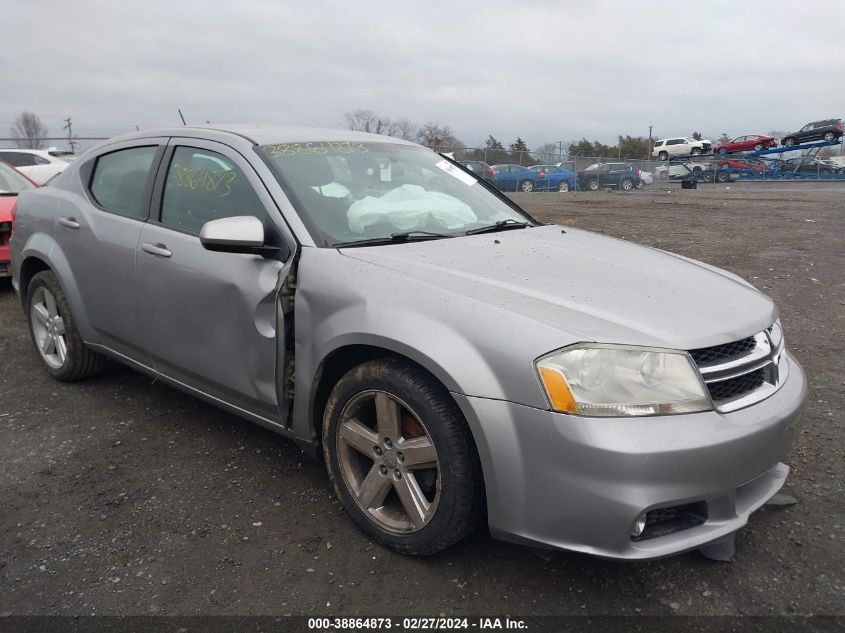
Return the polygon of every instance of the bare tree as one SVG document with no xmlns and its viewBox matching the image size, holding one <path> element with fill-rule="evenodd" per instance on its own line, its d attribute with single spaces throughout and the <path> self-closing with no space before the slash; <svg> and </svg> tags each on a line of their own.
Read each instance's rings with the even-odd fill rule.
<svg viewBox="0 0 845 633">
<path fill-rule="evenodd" d="M 449 151 L 450 150 L 463 147 L 463 143 L 455 136 L 452 130 L 449 126 L 444 126 L 434 123 L 427 123 L 418 130 L 416 141 L 422 145 L 441 150 Z"/>
<path fill-rule="evenodd" d="M 557 143 L 544 143 L 531 152 L 534 158 L 542 163 L 556 163 L 559 159 L 559 147 Z"/>
<path fill-rule="evenodd" d="M 351 130 L 368 132 L 371 133 L 389 135 L 393 129 L 393 125 L 389 118 L 376 115 L 372 110 L 354 110 L 356 111 L 346 112 L 344 116 L 346 120 L 347 127 Z"/>
<path fill-rule="evenodd" d="M 410 120 L 406 118 L 401 118 L 393 123 L 390 135 L 408 141 L 414 141 L 417 135 L 418 129 L 416 125 Z"/>
<path fill-rule="evenodd" d="M 16 147 L 28 149 L 43 149 L 46 144 L 44 140 L 47 137 L 48 131 L 37 115 L 31 112 L 24 111 L 16 119 L 10 131 L 11 137 L 15 139 Z"/>
</svg>

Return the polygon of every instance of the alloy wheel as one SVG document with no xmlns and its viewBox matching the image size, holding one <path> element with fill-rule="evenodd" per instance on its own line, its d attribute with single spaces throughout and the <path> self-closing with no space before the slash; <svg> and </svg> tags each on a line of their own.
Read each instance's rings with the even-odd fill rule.
<svg viewBox="0 0 845 633">
<path fill-rule="evenodd" d="M 45 362 L 53 369 L 60 369 L 66 361 L 68 352 L 64 320 L 59 312 L 55 296 L 47 288 L 42 286 L 37 289 L 32 297 L 30 312 L 33 333 L 38 350 Z"/>
<path fill-rule="evenodd" d="M 441 496 L 441 478 L 439 461 L 433 441 L 420 418 L 408 405 L 395 396 L 384 391 L 368 390 L 358 394 L 348 402 L 341 413 L 337 431 L 338 462 L 342 476 L 355 502 L 368 518 L 380 528 L 393 533 L 405 534 L 419 531 L 429 523 L 435 514 Z"/>
<path fill-rule="evenodd" d="M 559 191 L 562 192 L 568 192 L 570 189 L 569 182 L 565 180 L 564 180 L 560 182 L 559 187 Z"/>
</svg>

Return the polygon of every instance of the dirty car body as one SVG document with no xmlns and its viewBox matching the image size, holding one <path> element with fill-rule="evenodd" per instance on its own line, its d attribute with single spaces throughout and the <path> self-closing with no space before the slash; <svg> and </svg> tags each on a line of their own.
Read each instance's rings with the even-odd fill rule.
<svg viewBox="0 0 845 633">
<path fill-rule="evenodd" d="M 467 430 L 467 444 L 478 464 L 491 534 L 505 540 L 620 559 L 650 559 L 698 547 L 734 531 L 784 484 L 788 471 L 785 462 L 807 392 L 803 370 L 787 350 L 774 302 L 735 275 L 679 256 L 579 230 L 539 224 L 496 191 L 441 155 L 400 140 L 345 131 L 301 129 L 227 131 L 180 127 L 116 138 L 75 161 L 49 188 L 22 195 L 12 241 L 14 282 L 28 311 L 33 280 L 46 270 L 55 273 L 86 348 L 119 360 L 291 438 L 334 465 L 325 434 L 337 389 L 358 364 L 384 357 L 441 390 Z M 429 552 L 439 548 L 401 549 L 402 539 L 432 531 L 448 500 L 449 447 L 438 443 L 437 420 L 405 398 L 416 428 L 428 430 L 437 450 L 436 473 L 446 483 L 424 505 L 423 523 L 403 524 L 381 507 L 366 509 L 358 523 L 383 528 L 387 544 L 403 551 Z M 387 477 L 408 478 L 380 431 L 371 458 Z M 130 205 L 97 179 L 102 166 L 119 169 L 121 191 L 134 191 L 139 203 Z M 340 459 L 341 476 L 332 479 L 345 495 L 364 485 Z M 238 251 L 225 232 L 251 234 L 256 222 L 259 218 L 264 243 L 242 239 Z M 356 394 L 375 394 L 377 414 L 380 387 Z M 188 210 L 170 218 L 170 208 Z"/>
</svg>

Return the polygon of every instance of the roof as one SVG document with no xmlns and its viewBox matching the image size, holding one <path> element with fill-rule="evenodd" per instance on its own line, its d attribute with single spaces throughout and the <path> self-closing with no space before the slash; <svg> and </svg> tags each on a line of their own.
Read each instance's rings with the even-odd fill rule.
<svg viewBox="0 0 845 633">
<path fill-rule="evenodd" d="M 110 139 L 110 142 L 152 137 L 171 136 L 184 136 L 218 140 L 221 134 L 228 134 L 240 137 L 258 145 L 289 142 L 302 143 L 325 141 L 334 142 L 347 141 L 392 143 L 410 145 L 415 144 L 398 138 L 375 134 L 341 129 L 302 127 L 270 127 L 230 125 L 211 125 L 207 126 L 190 126 L 144 130 L 123 135 Z"/>
</svg>

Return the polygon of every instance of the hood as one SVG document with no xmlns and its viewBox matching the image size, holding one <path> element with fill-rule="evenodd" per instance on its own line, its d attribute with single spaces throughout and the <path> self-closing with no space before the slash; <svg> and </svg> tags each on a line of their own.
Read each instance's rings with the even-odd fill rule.
<svg viewBox="0 0 845 633">
<path fill-rule="evenodd" d="M 459 294 L 523 316 L 528 320 L 549 325 L 581 341 L 646 345 L 683 349 L 693 349 L 737 340 L 762 331 L 775 320 L 778 311 L 771 300 L 735 275 L 673 254 L 584 231 L 556 226 L 544 226 L 496 233 L 396 245 L 342 249 L 342 255 L 415 278 L 443 292 Z"/>
</svg>

